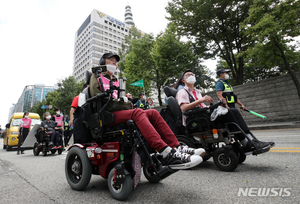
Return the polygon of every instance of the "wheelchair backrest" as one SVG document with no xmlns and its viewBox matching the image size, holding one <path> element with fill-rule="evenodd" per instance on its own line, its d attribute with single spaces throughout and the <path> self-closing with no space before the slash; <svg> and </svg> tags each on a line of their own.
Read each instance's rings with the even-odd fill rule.
<svg viewBox="0 0 300 204">
<path fill-rule="evenodd" d="M 172 97 L 176 98 L 177 90 L 173 88 L 166 86 L 165 88 L 164 86 L 164 91 L 167 97 L 174 96 Z"/>
<path fill-rule="evenodd" d="M 166 86 L 165 88 L 164 86 L 164 91 L 167 97 L 168 107 L 173 118 L 175 125 L 178 127 L 182 126 L 182 111 L 175 98 L 176 98 L 177 90 L 173 88 Z"/>
</svg>

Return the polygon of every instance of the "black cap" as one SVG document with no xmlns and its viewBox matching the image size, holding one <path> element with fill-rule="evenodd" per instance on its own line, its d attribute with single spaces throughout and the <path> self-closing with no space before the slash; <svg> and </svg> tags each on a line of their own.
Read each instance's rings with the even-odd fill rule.
<svg viewBox="0 0 300 204">
<path fill-rule="evenodd" d="M 192 70 L 188 69 L 184 71 L 181 75 L 181 79 L 183 79 L 185 74 L 185 73 L 190 72 L 194 72 Z"/>
<path fill-rule="evenodd" d="M 139 98 L 141 95 L 145 95 L 144 94 L 142 91 L 140 94 L 139 92 Z"/>
<path fill-rule="evenodd" d="M 216 76 L 220 76 L 221 73 L 227 73 L 231 71 L 232 70 L 222 68 L 222 69 L 217 70 L 216 74 L 218 75 Z"/>
<path fill-rule="evenodd" d="M 107 53 L 103 54 L 102 58 L 105 59 L 112 57 L 115 57 L 117 61 L 117 63 L 120 59 L 120 57 L 116 54 L 110 53 Z"/>
</svg>

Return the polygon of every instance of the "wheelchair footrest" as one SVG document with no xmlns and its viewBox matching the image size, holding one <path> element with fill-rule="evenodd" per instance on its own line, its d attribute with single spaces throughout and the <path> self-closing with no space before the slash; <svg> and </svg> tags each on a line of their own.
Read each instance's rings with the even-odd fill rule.
<svg viewBox="0 0 300 204">
<path fill-rule="evenodd" d="M 172 169 L 168 166 L 163 166 L 158 172 L 158 176 L 160 177 L 160 181 L 161 180 L 165 178 L 178 171 L 179 170 L 174 170 Z"/>
<path fill-rule="evenodd" d="M 252 154 L 255 155 L 256 155 L 268 152 L 270 149 L 271 148 L 265 148 L 267 149 L 262 149 L 254 150 Z"/>
</svg>

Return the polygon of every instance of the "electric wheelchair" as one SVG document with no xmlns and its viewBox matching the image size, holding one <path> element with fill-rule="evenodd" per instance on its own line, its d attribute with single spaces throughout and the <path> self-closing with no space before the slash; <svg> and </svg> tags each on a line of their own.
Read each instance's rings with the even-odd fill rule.
<svg viewBox="0 0 300 204">
<path fill-rule="evenodd" d="M 143 167 L 143 172 L 146 178 L 149 182 L 156 183 L 177 171 L 167 166 L 163 166 L 154 150 L 148 148 L 147 143 L 143 137 L 135 124 L 133 120 L 128 120 L 126 124 L 120 124 L 111 126 L 114 122 L 114 115 L 105 109 L 113 99 L 113 91 L 117 90 L 120 99 L 120 94 L 123 90 L 118 87 L 113 86 L 111 82 L 110 88 L 94 97 L 90 97 L 89 86 L 81 93 L 85 95 L 86 101 L 82 106 L 77 108 L 74 114 L 74 125 L 73 129 L 74 143 L 68 150 L 65 165 L 65 172 L 67 181 L 73 190 L 83 190 L 89 183 L 92 174 L 99 175 L 108 180 L 108 187 L 113 197 L 118 200 L 125 200 L 131 193 L 136 185 L 134 177 Z M 92 69 L 100 81 L 100 84 L 103 85 L 99 76 L 103 70 L 102 66 Z M 141 164 L 138 169 L 134 166 L 137 154 L 140 158 Z M 86 73 L 86 81 L 88 84 L 92 73 L 88 71 Z"/>
<path fill-rule="evenodd" d="M 177 90 L 169 87 L 164 87 L 164 91 L 167 97 L 168 104 L 166 108 L 161 110 L 161 114 L 168 124 L 178 139 L 179 142 L 194 148 L 205 148 L 206 153 L 203 159 L 205 161 L 212 157 L 215 164 L 220 170 L 230 172 L 235 170 L 239 164 L 244 162 L 248 154 L 256 155 L 270 151 L 270 147 L 263 149 L 258 149 L 251 141 L 244 131 L 240 128 L 238 124 L 231 122 L 220 124 L 211 121 L 210 118 L 211 113 L 220 105 L 222 105 L 222 101 L 215 104 L 211 104 L 210 107 L 202 108 L 196 108 L 188 110 L 183 113 L 187 117 L 186 122 L 186 126 L 182 126 L 182 111 L 175 98 L 176 98 Z M 254 147 L 253 151 L 245 153 L 241 145 L 235 135 L 238 134 L 243 134 Z M 256 137 L 250 132 L 251 136 L 256 139 Z M 172 116 L 167 119 L 166 115 Z"/>
<path fill-rule="evenodd" d="M 58 142 L 60 146 L 60 148 L 54 149 L 50 148 L 50 135 L 47 134 L 47 127 L 44 127 L 44 130 L 39 129 L 35 135 L 37 142 L 34 143 L 33 152 L 34 155 L 37 156 L 42 152 L 43 156 L 46 156 L 48 152 L 52 152 L 50 153 L 54 154 L 56 153 L 56 150 L 58 154 L 62 154 L 63 148 L 62 135 L 60 132 L 59 140 Z"/>
</svg>

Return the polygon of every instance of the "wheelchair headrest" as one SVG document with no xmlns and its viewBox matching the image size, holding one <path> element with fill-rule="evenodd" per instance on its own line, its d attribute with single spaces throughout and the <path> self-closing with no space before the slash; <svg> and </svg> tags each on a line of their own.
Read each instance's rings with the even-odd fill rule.
<svg viewBox="0 0 300 204">
<path fill-rule="evenodd" d="M 86 78 L 86 82 L 89 86 L 90 82 L 90 79 L 92 75 L 92 72 L 88 70 L 87 69 L 85 74 Z"/>
<path fill-rule="evenodd" d="M 164 86 L 164 91 L 167 97 L 173 96 L 175 99 L 177 92 L 177 90 L 173 88 L 166 86 L 165 88 Z"/>
</svg>

